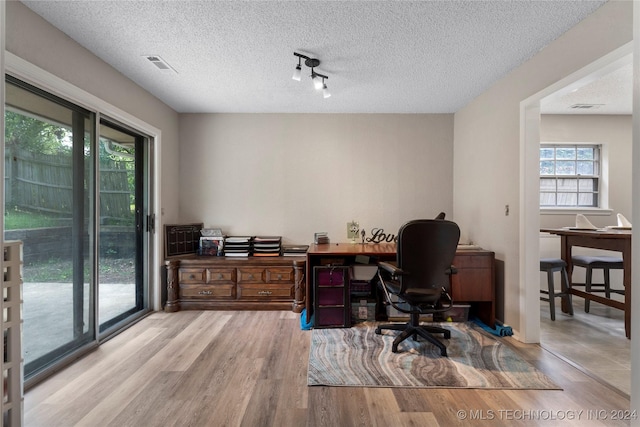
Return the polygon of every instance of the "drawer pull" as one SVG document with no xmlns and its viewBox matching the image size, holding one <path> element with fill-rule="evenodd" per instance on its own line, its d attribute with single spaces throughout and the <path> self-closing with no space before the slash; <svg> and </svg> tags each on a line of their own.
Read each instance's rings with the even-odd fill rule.
<svg viewBox="0 0 640 427">
<path fill-rule="evenodd" d="M 250 280 L 254 279 L 254 278 L 253 274 L 249 274 L 248 277 Z"/>
<path fill-rule="evenodd" d="M 195 279 L 195 275 L 194 274 L 190 274 L 189 277 L 190 280 L 194 280 Z"/>
<path fill-rule="evenodd" d="M 223 274 L 221 273 L 218 274 L 218 279 L 221 280 L 223 279 Z"/>
<path fill-rule="evenodd" d="M 199 291 L 198 294 L 201 295 L 212 295 L 212 291 Z"/>
<path fill-rule="evenodd" d="M 277 276 L 277 280 L 282 280 L 282 274 L 278 274 Z"/>
<path fill-rule="evenodd" d="M 272 294 L 272 291 L 258 291 L 258 295 L 264 296 L 268 296 Z"/>
</svg>

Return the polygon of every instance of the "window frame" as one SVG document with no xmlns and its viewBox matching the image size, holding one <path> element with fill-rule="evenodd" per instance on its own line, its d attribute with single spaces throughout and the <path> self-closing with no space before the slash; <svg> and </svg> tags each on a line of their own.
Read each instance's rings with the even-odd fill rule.
<svg viewBox="0 0 640 427">
<path fill-rule="evenodd" d="M 576 201 L 579 201 L 579 194 L 589 193 L 593 194 L 596 205 L 591 206 L 569 205 L 541 205 L 539 196 L 539 208 L 541 213 L 562 214 L 574 214 L 584 212 L 591 214 L 601 214 L 605 215 L 611 212 L 607 205 L 606 182 L 607 177 L 606 150 L 604 144 L 597 142 L 541 142 L 539 152 L 539 194 L 545 193 L 552 193 L 556 195 L 556 204 L 558 194 L 568 192 L 557 192 L 557 184 L 555 191 L 543 191 L 541 184 L 543 179 L 547 178 L 554 179 L 572 179 L 573 176 L 577 182 L 582 176 L 582 179 L 594 179 L 596 184 L 592 191 L 580 192 L 578 184 L 576 182 L 575 190 L 570 192 L 576 195 Z M 581 175 L 577 173 L 568 175 L 555 173 L 551 175 L 544 175 L 540 174 L 541 148 L 570 148 L 574 149 L 583 148 L 588 148 L 597 150 L 594 154 L 597 173 L 590 175 Z M 554 150 L 554 165 L 558 160 Z M 577 155 L 574 159 L 577 163 Z"/>
</svg>

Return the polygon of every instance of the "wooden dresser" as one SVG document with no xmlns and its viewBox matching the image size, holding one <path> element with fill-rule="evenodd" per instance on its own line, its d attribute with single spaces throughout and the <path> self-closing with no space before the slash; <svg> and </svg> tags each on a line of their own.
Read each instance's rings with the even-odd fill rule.
<svg viewBox="0 0 640 427">
<path fill-rule="evenodd" d="M 303 287 L 306 257 L 224 257 L 198 256 L 193 255 L 169 259 L 164 262 L 167 268 L 167 301 L 164 311 L 173 312 L 183 309 L 274 310 L 291 310 L 296 296 L 296 291 Z"/>
</svg>

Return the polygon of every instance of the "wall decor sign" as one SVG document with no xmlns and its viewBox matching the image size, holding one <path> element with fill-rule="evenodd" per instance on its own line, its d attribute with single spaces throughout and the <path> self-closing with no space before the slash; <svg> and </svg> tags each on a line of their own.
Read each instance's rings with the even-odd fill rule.
<svg viewBox="0 0 640 427">
<path fill-rule="evenodd" d="M 352 243 L 355 243 L 356 239 L 358 236 L 360 229 L 359 224 L 356 220 L 351 222 L 347 223 L 347 235 L 348 239 L 350 239 Z"/>
<path fill-rule="evenodd" d="M 366 242 L 375 243 L 381 243 L 385 242 L 388 243 L 392 243 L 397 241 L 397 236 L 393 234 L 389 233 L 385 233 L 383 228 L 371 228 L 371 236 L 365 238 Z"/>
</svg>

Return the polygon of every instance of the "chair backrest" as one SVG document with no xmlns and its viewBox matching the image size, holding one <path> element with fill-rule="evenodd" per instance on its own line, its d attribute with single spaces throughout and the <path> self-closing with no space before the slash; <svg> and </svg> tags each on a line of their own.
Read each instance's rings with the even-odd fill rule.
<svg viewBox="0 0 640 427">
<path fill-rule="evenodd" d="M 455 256 L 460 234 L 460 230 L 457 224 L 451 221 L 435 219 L 421 219 L 408 222 L 401 227 L 398 234 L 397 247 L 397 266 L 410 274 L 401 277 L 401 294 L 412 288 L 449 289 L 449 270 Z"/>
</svg>

